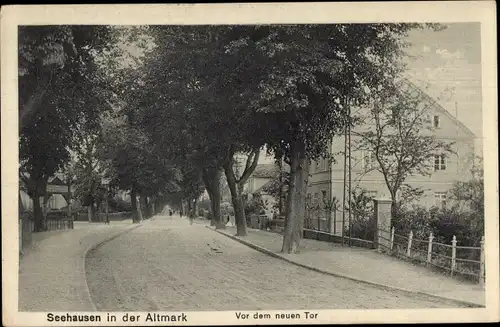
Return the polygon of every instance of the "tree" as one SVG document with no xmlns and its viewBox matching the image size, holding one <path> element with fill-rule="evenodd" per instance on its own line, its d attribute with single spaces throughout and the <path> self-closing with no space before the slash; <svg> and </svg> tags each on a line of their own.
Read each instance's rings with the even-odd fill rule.
<svg viewBox="0 0 500 327">
<path fill-rule="evenodd" d="M 96 210 L 102 199 L 102 193 L 101 189 L 103 176 L 105 172 L 105 168 L 98 158 L 98 142 L 102 137 L 98 125 L 87 121 L 83 121 L 75 128 L 73 144 L 74 155 L 76 159 L 74 167 L 74 174 L 76 175 L 75 190 L 75 195 L 83 205 L 88 207 L 88 221 L 91 222 L 95 219 Z"/>
<path fill-rule="evenodd" d="M 19 82 L 20 172 L 20 177 L 27 186 L 28 192 L 34 203 L 35 231 L 44 230 L 44 217 L 40 207 L 40 197 L 45 198 L 43 202 L 46 203 L 46 188 L 48 179 L 60 169 L 69 158 L 73 128 L 83 116 L 88 120 L 96 119 L 97 113 L 105 107 L 101 105 L 106 97 L 105 91 L 97 87 L 102 77 L 102 72 L 97 64 L 97 58 L 107 50 L 113 48 L 114 36 L 111 27 L 101 26 L 24 26 L 19 29 Z"/>
<path fill-rule="evenodd" d="M 143 218 L 143 211 L 147 209 L 146 218 L 152 214 L 152 208 L 145 209 L 152 205 L 154 197 L 162 198 L 165 194 L 177 189 L 177 182 L 180 178 L 180 174 L 176 166 L 155 152 L 155 148 L 148 136 L 130 123 L 129 118 L 119 110 L 105 118 L 102 127 L 102 141 L 98 156 L 107 162 L 107 177 L 111 178 L 111 183 L 121 189 L 130 191 L 134 217 L 133 222 L 140 222 Z"/>
<path fill-rule="evenodd" d="M 428 176 L 432 173 L 435 158 L 445 157 L 453 152 L 451 148 L 452 143 L 438 139 L 433 132 L 433 127 L 429 120 L 429 110 L 437 104 L 418 88 L 408 81 L 402 80 L 397 89 L 381 90 L 373 94 L 371 106 L 365 119 L 366 128 L 359 132 L 354 133 L 361 137 L 356 147 L 373 155 L 376 164 L 370 166 L 365 169 L 380 171 L 383 176 L 391 197 L 392 203 L 391 209 L 394 216 L 398 207 L 398 193 L 403 189 L 405 194 L 404 198 L 421 194 L 421 190 L 412 188 L 403 184 L 408 177 L 417 174 Z"/>
<path fill-rule="evenodd" d="M 467 181 L 456 181 L 449 192 L 449 199 L 456 202 L 460 209 L 461 210 L 470 210 L 484 219 L 484 182 L 483 159 L 477 156 L 471 171 L 472 178 Z"/>
<path fill-rule="evenodd" d="M 342 132 L 345 125 L 351 123 L 348 114 L 348 104 L 361 105 L 369 99 L 366 89 L 376 89 L 380 84 L 388 88 L 402 69 L 399 59 L 403 53 L 404 38 L 409 30 L 420 26 L 416 24 L 356 24 L 340 25 L 261 26 L 248 28 L 247 33 L 236 42 L 232 51 L 252 48 L 251 56 L 257 62 L 252 70 L 265 73 L 259 84 L 254 103 L 261 116 L 260 123 L 265 126 L 267 147 L 275 154 L 277 159 L 284 159 L 290 166 L 290 180 L 287 199 L 285 228 L 282 251 L 289 253 L 296 252 L 301 238 L 305 207 L 305 202 L 309 171 L 309 161 L 326 155 L 327 144 L 333 136 Z"/>
<path fill-rule="evenodd" d="M 258 148 L 248 154 L 245 161 L 245 166 L 241 174 L 241 175 L 235 173 L 234 160 L 235 153 L 229 152 L 227 160 L 224 165 L 224 169 L 226 177 L 231 194 L 232 201 L 235 213 L 235 219 L 237 230 L 236 236 L 246 236 L 246 222 L 243 199 L 243 188 L 246 182 L 256 167 L 258 162 L 260 152 Z"/>
</svg>

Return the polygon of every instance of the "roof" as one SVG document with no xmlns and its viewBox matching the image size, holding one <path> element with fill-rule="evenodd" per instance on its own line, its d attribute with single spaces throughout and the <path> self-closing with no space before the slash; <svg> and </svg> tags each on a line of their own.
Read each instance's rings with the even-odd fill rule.
<svg viewBox="0 0 500 327">
<path fill-rule="evenodd" d="M 251 176 L 251 177 L 264 178 L 273 178 L 279 174 L 279 169 L 278 165 L 274 164 L 258 164 L 255 169 Z"/>
<path fill-rule="evenodd" d="M 271 180 L 267 182 L 256 190 L 255 189 L 255 193 L 265 193 L 264 191 L 267 187 L 273 183 L 273 180 Z"/>
<path fill-rule="evenodd" d="M 63 182 L 59 176 L 55 176 L 53 177 L 48 179 L 48 184 L 55 185 L 65 185 L 67 184 Z"/>
</svg>

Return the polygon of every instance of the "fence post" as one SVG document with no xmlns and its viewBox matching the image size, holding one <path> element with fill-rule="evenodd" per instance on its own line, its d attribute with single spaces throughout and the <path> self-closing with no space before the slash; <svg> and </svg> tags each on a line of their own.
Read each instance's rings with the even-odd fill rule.
<svg viewBox="0 0 500 327">
<path fill-rule="evenodd" d="M 429 265 L 431 264 L 432 258 L 432 245 L 433 239 L 434 237 L 432 231 L 429 236 L 428 243 L 427 261 L 426 264 Z"/>
<path fill-rule="evenodd" d="M 337 207 L 335 204 L 334 208 L 333 227 L 333 233 L 336 234 L 336 221 L 337 211 Z"/>
<path fill-rule="evenodd" d="M 484 286 L 485 278 L 485 261 L 484 242 L 484 236 L 481 237 L 480 246 L 480 268 L 479 277 L 480 285 Z"/>
<path fill-rule="evenodd" d="M 381 253 L 381 249 L 380 242 L 382 234 L 381 229 L 377 228 L 377 244 L 375 245 L 377 248 L 377 252 Z"/>
<path fill-rule="evenodd" d="M 407 252 L 407 256 L 410 257 L 411 255 L 411 249 L 413 234 L 414 233 L 410 230 L 409 236 L 408 239 Z"/>
<path fill-rule="evenodd" d="M 317 215 L 317 228 L 318 234 L 317 232 L 318 238 L 319 241 L 319 231 L 321 231 L 320 224 L 321 226 L 321 217 L 320 210 L 318 210 Z"/>
<path fill-rule="evenodd" d="M 394 243 L 395 227 L 393 226 L 391 230 L 390 246 L 390 251 L 392 252 L 394 244 Z"/>
<path fill-rule="evenodd" d="M 452 277 L 456 268 L 456 248 L 457 240 L 456 242 L 456 237 L 454 234 L 452 241 L 452 250 L 451 267 L 451 273 Z"/>
</svg>

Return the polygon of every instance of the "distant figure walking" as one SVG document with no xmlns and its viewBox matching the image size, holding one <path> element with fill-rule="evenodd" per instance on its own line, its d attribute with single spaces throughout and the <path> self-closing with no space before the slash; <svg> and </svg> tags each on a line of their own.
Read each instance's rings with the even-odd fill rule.
<svg viewBox="0 0 500 327">
<path fill-rule="evenodd" d="M 172 216 L 173 214 L 172 210 L 169 210 L 169 216 Z"/>
</svg>

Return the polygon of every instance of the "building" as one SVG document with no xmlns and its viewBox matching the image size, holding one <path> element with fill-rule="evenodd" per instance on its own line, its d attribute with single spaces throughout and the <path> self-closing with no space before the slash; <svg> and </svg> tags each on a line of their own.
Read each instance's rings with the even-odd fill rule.
<svg viewBox="0 0 500 327">
<path fill-rule="evenodd" d="M 244 193 L 248 194 L 252 194 L 258 192 L 262 190 L 263 186 L 267 184 L 279 175 L 279 169 L 278 165 L 271 163 L 259 163 L 256 167 L 254 171 L 250 176 L 245 184 L 244 189 Z"/>
<path fill-rule="evenodd" d="M 64 181 L 64 176 L 56 173 L 56 175 L 48 179 L 47 192 L 48 197 L 47 204 L 47 209 L 52 210 L 58 210 L 62 208 L 67 207 L 68 203 L 67 200 L 68 186 Z M 33 201 L 29 195 L 25 191 L 22 184 L 20 186 L 20 209 L 23 211 L 33 211 Z M 41 198 L 39 203 L 43 204 L 43 199 Z M 74 188 L 72 188 L 71 192 L 74 193 Z M 22 183 L 21 179 L 20 183 Z"/>
<path fill-rule="evenodd" d="M 273 181 L 277 178 L 279 178 L 280 170 L 278 165 L 274 163 L 259 163 L 254 171 L 247 181 L 244 187 L 244 193 L 247 194 L 249 200 L 252 196 L 252 194 L 259 193 L 262 201 L 265 207 L 265 211 L 270 217 L 274 211 L 274 206 L 276 203 L 276 199 L 272 195 L 265 192 L 265 186 Z"/>
<path fill-rule="evenodd" d="M 431 132 L 440 140 L 454 143 L 452 147 L 455 153 L 444 156 L 435 156 L 432 176 L 416 175 L 408 177 L 404 183 L 425 190 L 418 203 L 428 207 L 441 204 L 446 198 L 446 194 L 455 181 L 466 180 L 472 177 L 470 173 L 474 160 L 476 136 L 472 132 L 445 109 L 421 90 L 417 88 L 426 103 L 427 123 L 432 125 Z M 342 205 L 344 182 L 344 157 L 342 153 L 344 149 L 344 135 L 333 138 L 329 151 L 334 154 L 335 162 L 331 164 L 326 160 L 311 163 L 308 195 L 313 202 L 320 202 L 324 199 L 330 199 L 334 196 Z M 353 145 L 351 152 L 351 189 L 360 188 L 367 190 L 368 196 L 390 198 L 390 194 L 381 173 L 375 170 L 367 172 L 371 166 L 377 164 L 372 151 L 357 151 Z M 351 132 L 351 144 L 355 144 L 360 138 Z M 361 125 L 352 130 L 358 129 L 373 128 Z"/>
</svg>

